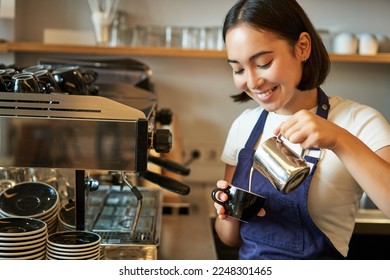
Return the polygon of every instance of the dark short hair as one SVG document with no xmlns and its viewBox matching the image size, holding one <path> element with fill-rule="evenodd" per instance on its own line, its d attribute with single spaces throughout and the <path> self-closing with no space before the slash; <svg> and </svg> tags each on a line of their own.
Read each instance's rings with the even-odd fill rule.
<svg viewBox="0 0 390 280">
<path fill-rule="evenodd" d="M 319 87 L 325 80 L 330 70 L 330 60 L 326 49 L 317 31 L 300 5 L 294 0 L 239 0 L 228 12 L 225 18 L 223 29 L 223 38 L 225 41 L 227 31 L 239 23 L 246 23 L 256 29 L 262 30 L 270 32 L 287 41 L 292 48 L 295 46 L 302 32 L 307 32 L 311 38 L 311 46 L 312 44 L 311 54 L 304 65 L 302 76 L 301 80 L 297 87 L 300 90 L 307 90 Z M 245 102 L 252 99 L 244 92 L 231 96 L 235 102 Z"/>
</svg>

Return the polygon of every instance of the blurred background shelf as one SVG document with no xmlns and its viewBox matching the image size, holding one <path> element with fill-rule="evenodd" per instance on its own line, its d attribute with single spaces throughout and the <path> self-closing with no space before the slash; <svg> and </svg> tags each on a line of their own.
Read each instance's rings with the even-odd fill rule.
<svg viewBox="0 0 390 280">
<path fill-rule="evenodd" d="M 46 44 L 34 42 L 7 42 L 0 44 L 0 51 L 3 52 L 30 53 L 51 53 L 74 54 L 84 54 L 107 55 L 123 55 L 146 56 L 175 57 L 188 57 L 211 58 L 222 58 L 226 57 L 225 51 L 211 50 L 186 49 L 176 48 L 148 47 L 133 47 L 127 46 L 105 47 L 89 45 L 74 45 Z"/>
<path fill-rule="evenodd" d="M 174 57 L 214 58 L 226 58 L 226 52 L 223 50 L 210 50 L 190 49 L 174 48 L 152 47 L 133 47 L 127 46 L 105 47 L 90 45 L 78 45 L 56 44 L 47 44 L 36 42 L 5 42 L 0 44 L 0 52 L 17 53 L 51 53 L 74 54 L 110 55 L 122 55 L 145 56 Z M 330 57 L 333 62 L 347 62 L 351 63 L 355 62 L 362 63 L 390 63 L 390 53 L 380 53 L 376 55 L 346 55 L 330 54 Z"/>
</svg>

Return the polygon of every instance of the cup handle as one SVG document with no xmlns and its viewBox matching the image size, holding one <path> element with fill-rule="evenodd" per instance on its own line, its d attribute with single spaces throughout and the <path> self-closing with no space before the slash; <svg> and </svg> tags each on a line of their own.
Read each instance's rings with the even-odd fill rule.
<svg viewBox="0 0 390 280">
<path fill-rule="evenodd" d="M 227 190 L 229 189 L 223 189 L 216 187 L 218 188 L 214 188 L 211 193 L 211 197 L 214 201 L 215 202 L 223 206 L 227 205 L 226 204 L 226 202 L 223 202 L 217 199 L 216 196 L 217 192 L 222 192 L 227 193 Z"/>
<path fill-rule="evenodd" d="M 46 93 L 48 88 L 48 85 L 44 82 L 40 80 L 37 80 L 37 82 L 40 94 L 41 93 Z"/>
<path fill-rule="evenodd" d="M 97 78 L 98 74 L 93 70 L 85 70 L 87 71 L 83 71 L 82 74 L 83 78 L 85 83 L 90 84 L 94 82 Z"/>
<path fill-rule="evenodd" d="M 4 80 L 4 84 L 7 92 L 12 92 L 12 88 L 13 84 L 12 80 Z"/>
</svg>

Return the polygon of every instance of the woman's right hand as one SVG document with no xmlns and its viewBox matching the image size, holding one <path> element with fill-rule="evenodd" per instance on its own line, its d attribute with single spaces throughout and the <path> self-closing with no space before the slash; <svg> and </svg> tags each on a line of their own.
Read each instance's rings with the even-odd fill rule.
<svg viewBox="0 0 390 280">
<path fill-rule="evenodd" d="M 229 217 L 225 214 L 225 210 L 223 206 L 215 202 L 214 201 L 214 206 L 218 215 L 219 219 L 224 220 L 228 218 Z M 226 201 L 228 199 L 228 195 L 226 193 L 218 191 L 216 194 L 216 199 L 222 202 Z M 221 189 L 226 189 L 229 185 L 229 183 L 227 181 L 223 180 L 219 180 L 216 184 L 217 187 Z"/>
</svg>

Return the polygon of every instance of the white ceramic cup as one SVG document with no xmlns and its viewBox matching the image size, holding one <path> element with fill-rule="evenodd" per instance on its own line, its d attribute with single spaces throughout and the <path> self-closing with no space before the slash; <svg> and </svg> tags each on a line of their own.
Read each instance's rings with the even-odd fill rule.
<svg viewBox="0 0 390 280">
<path fill-rule="evenodd" d="M 377 54 L 378 50 L 378 41 L 375 35 L 370 33 L 363 33 L 358 36 L 359 38 L 359 54 L 364 55 L 373 55 Z"/>
<path fill-rule="evenodd" d="M 378 53 L 390 53 L 390 38 L 388 36 L 381 34 L 377 34 L 376 37 L 378 41 Z"/>
<path fill-rule="evenodd" d="M 336 35 L 333 40 L 333 52 L 337 54 L 354 54 L 357 52 L 358 48 L 358 40 L 356 36 L 352 33 L 347 32 L 343 32 Z"/>
</svg>

